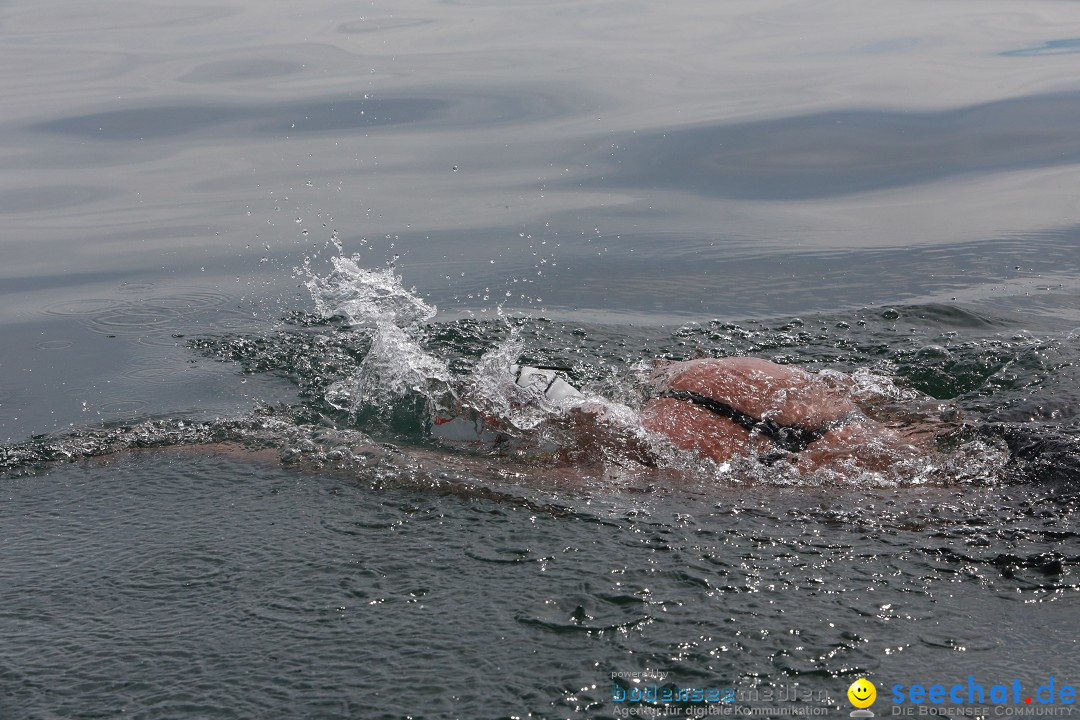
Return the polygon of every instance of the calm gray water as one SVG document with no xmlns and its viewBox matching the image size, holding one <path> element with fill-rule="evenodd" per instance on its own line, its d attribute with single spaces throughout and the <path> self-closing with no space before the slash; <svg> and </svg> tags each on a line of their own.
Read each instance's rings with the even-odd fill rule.
<svg viewBox="0 0 1080 720">
<path fill-rule="evenodd" d="M 878 685 L 877 716 L 892 713 L 891 686 L 960 682 L 1079 685 L 1077 455 L 1080 348 L 1080 3 L 1066 1 L 652 3 L 569 0 L 173 4 L 166 2 L 0 1 L 3 108 L 0 121 L 0 663 L 0 718 L 398 718 L 608 718 L 629 707 L 684 717 L 733 704 L 616 702 L 633 683 L 612 673 L 663 672 L 666 688 L 733 688 L 741 707 L 790 706 L 792 688 L 815 695 L 796 706 L 848 713 L 847 686 L 863 674 Z M 362 376 L 371 341 L 316 313 L 305 281 L 324 276 L 338 253 L 376 270 L 392 263 L 408 289 L 439 309 L 421 339 L 424 351 L 462 371 L 518 330 L 525 360 L 571 366 L 574 382 L 626 400 L 635 363 L 655 357 L 750 354 L 810 367 L 865 372 L 954 403 L 975 419 L 1006 422 L 1033 452 L 1006 464 L 966 451 L 925 482 L 826 484 L 777 479 L 628 473 L 609 466 L 572 471 L 452 453 L 423 436 L 417 405 L 408 398 L 383 413 L 342 411 L 333 393 Z"/>
</svg>

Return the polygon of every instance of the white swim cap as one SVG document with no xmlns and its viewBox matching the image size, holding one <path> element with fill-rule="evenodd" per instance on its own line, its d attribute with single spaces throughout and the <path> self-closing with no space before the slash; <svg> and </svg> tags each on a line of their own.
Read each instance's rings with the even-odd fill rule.
<svg viewBox="0 0 1080 720">
<path fill-rule="evenodd" d="M 545 398 L 554 403 L 561 404 L 568 400 L 584 400 L 585 396 L 565 380 L 553 369 L 543 369 L 530 366 L 514 364 L 510 366 L 510 372 L 515 378 L 515 382 L 519 387 L 533 388 L 542 393 Z"/>
<path fill-rule="evenodd" d="M 558 449 L 545 443 L 535 447 L 527 438 L 520 440 L 508 434 L 505 426 L 494 418 L 488 417 L 473 409 L 459 407 L 456 411 L 431 411 L 431 435 L 440 439 L 478 448 L 500 447 L 517 451 L 527 450 L 535 454 L 546 454 Z M 585 400 L 585 396 L 564 379 L 553 369 L 513 364 L 508 369 L 517 386 L 532 390 L 554 405 L 564 407 Z"/>
</svg>

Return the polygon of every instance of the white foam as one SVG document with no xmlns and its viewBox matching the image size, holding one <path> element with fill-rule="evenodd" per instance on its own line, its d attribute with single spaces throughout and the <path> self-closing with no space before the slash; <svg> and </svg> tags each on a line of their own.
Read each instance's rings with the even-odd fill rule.
<svg viewBox="0 0 1080 720">
<path fill-rule="evenodd" d="M 424 350 L 422 343 L 426 336 L 425 323 L 436 315 L 437 309 L 403 286 L 400 276 L 390 267 L 372 270 L 360 266 L 358 256 L 348 257 L 336 256 L 332 258 L 333 270 L 323 278 L 306 270 L 310 277 L 305 284 L 315 303 L 319 314 L 325 318 L 342 317 L 353 332 L 366 332 L 372 344 L 357 374 L 329 386 L 325 399 L 337 408 L 355 411 L 365 404 L 385 408 L 411 392 L 433 398 L 447 392 L 451 377 L 447 363 Z"/>
</svg>

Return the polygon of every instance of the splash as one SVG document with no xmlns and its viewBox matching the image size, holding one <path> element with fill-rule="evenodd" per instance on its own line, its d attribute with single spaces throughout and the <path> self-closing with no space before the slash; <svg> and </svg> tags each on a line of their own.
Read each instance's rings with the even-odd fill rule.
<svg viewBox="0 0 1080 720">
<path fill-rule="evenodd" d="M 541 388 L 525 383 L 519 384 L 509 370 L 526 351 L 519 328 L 510 328 L 509 336 L 482 355 L 465 382 L 463 405 L 467 408 L 501 421 L 509 430 L 527 432 L 534 431 L 553 418 L 560 416 L 581 403 L 579 397 L 557 400 L 547 397 Z"/>
<path fill-rule="evenodd" d="M 403 286 L 401 277 L 395 273 L 392 266 L 380 269 L 367 269 L 359 265 L 360 256 L 343 257 L 339 255 L 331 258 L 333 269 L 326 277 L 316 276 L 307 265 L 304 272 L 310 275 L 310 279 L 305 283 L 320 313 L 325 317 L 340 316 L 352 327 L 379 327 L 388 325 L 413 329 L 436 316 L 437 309 Z"/>
<path fill-rule="evenodd" d="M 332 258 L 333 270 L 324 277 L 316 276 L 306 264 L 303 272 L 310 277 L 305 284 L 311 294 L 320 315 L 325 318 L 340 317 L 351 332 L 366 334 L 370 340 L 371 346 L 358 372 L 327 387 L 325 398 L 333 407 L 355 413 L 365 406 L 387 409 L 396 401 L 411 394 L 417 394 L 437 403 L 450 391 L 451 373 L 446 362 L 435 357 L 423 348 L 425 337 L 424 324 L 436 315 L 437 309 L 406 288 L 392 267 L 368 270 L 359 264 L 360 256 L 344 257 L 339 255 Z"/>
<path fill-rule="evenodd" d="M 655 391 L 655 357 L 679 358 L 688 355 L 685 329 L 632 346 L 621 328 L 582 327 L 529 318 L 437 323 L 437 308 L 405 284 L 392 265 L 367 269 L 358 255 L 342 255 L 339 248 L 326 271 L 315 272 L 309 261 L 299 270 L 317 313 L 295 312 L 284 320 L 295 327 L 270 336 L 202 338 L 188 344 L 209 355 L 243 365 L 245 373 L 275 372 L 297 384 L 302 405 L 295 407 L 297 424 L 364 432 L 401 446 L 404 457 L 420 457 L 435 450 L 448 464 L 499 454 L 515 463 L 513 473 L 542 467 L 578 477 L 624 471 L 635 477 L 678 476 L 678 484 L 713 491 L 717 485 L 813 486 L 818 485 L 889 486 L 978 482 L 998 476 L 1012 460 L 1002 439 L 971 433 L 933 444 L 958 423 L 947 403 L 932 400 L 890 362 L 866 368 L 874 353 L 854 348 L 855 361 L 830 364 L 862 365 L 847 372 L 817 369 L 814 375 L 854 400 L 863 417 L 911 437 L 914 427 L 926 428 L 926 439 L 915 447 L 866 438 L 849 454 L 854 458 L 869 454 L 882 460 L 873 464 L 844 459 L 818 470 L 800 455 L 778 457 L 775 449 L 758 458 L 751 451 L 717 464 L 644 429 L 640 412 Z M 729 349 L 709 334 L 710 352 L 698 347 L 698 356 L 772 355 L 793 364 L 808 359 L 802 338 L 788 338 L 786 327 L 745 330 L 730 326 L 743 343 Z M 565 378 L 581 391 L 570 395 L 547 394 L 543 385 L 524 382 L 510 369 L 531 362 L 575 366 Z M 474 423 L 473 444 L 454 444 L 459 438 L 433 431 L 438 420 L 462 418 Z M 323 441 L 283 442 L 291 449 L 281 455 L 306 457 L 324 449 Z M 800 354 L 781 358 L 774 350 L 785 343 L 800 347 Z M 835 358 L 811 355 L 821 364 Z"/>
<path fill-rule="evenodd" d="M 429 417 L 442 413 L 475 418 L 501 438 L 515 440 L 514 447 L 528 454 L 563 447 L 572 442 L 572 423 L 566 423 L 570 411 L 585 409 L 612 429 L 629 434 L 642 434 L 635 410 L 625 405 L 586 391 L 573 397 L 553 398 L 533 383 L 524 382 L 510 370 L 526 351 L 519 329 L 504 320 L 507 336 L 481 355 L 469 372 L 454 376 L 447 361 L 426 349 L 430 342 L 430 323 L 438 309 L 407 288 L 392 267 L 371 270 L 362 266 L 358 255 L 347 257 L 333 256 L 331 272 L 319 277 L 306 263 L 302 271 L 319 315 L 324 319 L 340 318 L 347 332 L 362 335 L 371 343 L 365 358 L 349 375 L 328 385 L 323 397 L 330 406 L 355 414 L 369 407 L 386 412 L 410 398 L 421 398 Z"/>
</svg>

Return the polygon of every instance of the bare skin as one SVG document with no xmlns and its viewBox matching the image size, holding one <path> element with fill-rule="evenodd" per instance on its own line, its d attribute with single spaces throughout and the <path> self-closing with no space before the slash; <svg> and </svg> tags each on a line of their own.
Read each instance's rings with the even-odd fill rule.
<svg viewBox="0 0 1080 720">
<path fill-rule="evenodd" d="M 719 359 L 702 359 L 673 363 L 658 369 L 654 378 L 659 392 L 685 390 L 722 402 L 756 419 L 771 419 L 782 425 L 820 432 L 822 436 L 785 458 L 804 472 L 849 465 L 869 470 L 882 470 L 900 460 L 926 453 L 915 440 L 862 414 L 841 382 L 758 358 L 739 357 Z M 720 463 L 753 452 L 764 454 L 778 448 L 766 434 L 747 430 L 738 423 L 684 399 L 657 397 L 644 406 L 641 416 L 645 428 L 668 438 L 675 446 Z"/>
</svg>

